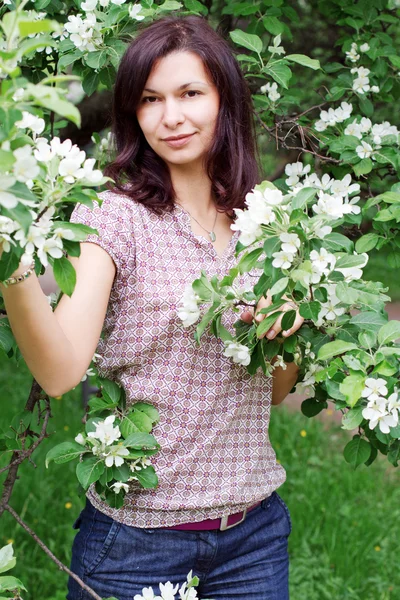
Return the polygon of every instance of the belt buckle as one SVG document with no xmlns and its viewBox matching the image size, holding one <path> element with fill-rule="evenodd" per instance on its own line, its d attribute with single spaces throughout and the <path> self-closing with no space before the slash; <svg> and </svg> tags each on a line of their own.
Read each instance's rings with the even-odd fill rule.
<svg viewBox="0 0 400 600">
<path fill-rule="evenodd" d="M 231 515 L 228 515 L 221 518 L 221 523 L 219 529 L 220 531 L 224 531 L 232 528 L 240 524 L 245 520 L 247 513 L 247 508 L 245 508 L 243 512 L 243 515 L 241 519 L 235 523 L 228 525 L 228 520 Z"/>
</svg>

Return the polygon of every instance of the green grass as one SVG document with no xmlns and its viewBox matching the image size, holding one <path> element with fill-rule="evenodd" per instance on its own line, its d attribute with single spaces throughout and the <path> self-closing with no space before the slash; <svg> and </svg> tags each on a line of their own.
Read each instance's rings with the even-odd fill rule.
<svg viewBox="0 0 400 600">
<path fill-rule="evenodd" d="M 290 412 L 282 405 L 272 410 L 271 439 L 280 460 L 287 470 L 287 482 L 278 490 L 288 505 L 292 514 L 293 528 L 289 546 L 291 558 L 291 600 L 397 600 L 400 596 L 400 573 L 397 566 L 397 525 L 400 515 L 400 490 L 397 470 L 381 459 L 370 467 L 354 471 L 343 461 L 342 450 L 348 436 L 335 425 L 327 426 L 318 421 L 306 419 L 300 412 Z M 47 471 L 44 467 L 44 457 L 48 449 L 68 436 L 73 436 L 80 428 L 80 420 L 83 414 L 79 388 L 53 403 L 53 417 L 50 428 L 55 434 L 45 441 L 34 456 L 36 467 L 24 464 L 10 503 L 51 549 L 65 564 L 69 564 L 74 533 L 72 525 L 85 501 L 78 497 L 73 465 L 52 465 Z M 0 546 L 13 539 L 18 564 L 11 572 L 23 581 L 28 589 L 23 600 L 64 600 L 67 579 L 7 513 L 0 519 Z M 22 408 L 30 386 L 29 374 L 23 366 L 19 368 L 0 358 L 0 391 L 1 405 L 0 428 L 7 427 L 13 415 Z"/>
</svg>

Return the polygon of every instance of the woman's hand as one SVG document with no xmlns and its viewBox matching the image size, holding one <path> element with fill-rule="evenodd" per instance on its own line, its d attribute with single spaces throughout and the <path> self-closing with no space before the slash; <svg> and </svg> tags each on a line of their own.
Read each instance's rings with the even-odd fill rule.
<svg viewBox="0 0 400 600">
<path fill-rule="evenodd" d="M 270 329 L 259 337 L 266 337 L 270 340 L 274 339 L 277 334 L 281 332 L 283 337 L 288 337 L 298 330 L 304 322 L 304 318 L 300 316 L 298 306 L 293 302 L 287 299 L 287 302 L 280 307 L 277 311 L 286 312 L 290 310 L 296 310 L 297 314 L 294 322 L 291 328 L 282 332 L 282 320 L 284 314 L 280 315 Z M 251 324 L 254 318 L 257 324 L 258 324 L 265 318 L 272 314 L 267 312 L 266 314 L 260 313 L 261 310 L 269 307 L 272 303 L 272 298 L 270 293 L 268 290 L 266 297 L 261 298 L 257 305 L 254 317 L 254 309 L 252 308 L 246 308 L 244 312 L 241 315 L 241 319 L 247 323 Z"/>
</svg>

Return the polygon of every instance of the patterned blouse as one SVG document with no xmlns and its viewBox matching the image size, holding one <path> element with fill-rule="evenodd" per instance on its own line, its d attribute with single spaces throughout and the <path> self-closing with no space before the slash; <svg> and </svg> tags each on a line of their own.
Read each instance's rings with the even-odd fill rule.
<svg viewBox="0 0 400 600">
<path fill-rule="evenodd" d="M 192 232 L 189 214 L 177 205 L 172 213 L 160 217 L 126 196 L 107 191 L 100 194 L 103 204 L 92 209 L 78 204 L 70 221 L 96 227 L 100 236 L 90 235 L 86 240 L 98 244 L 112 257 L 117 269 L 110 296 L 101 339 L 96 351 L 101 357 L 97 363 L 100 375 L 113 380 L 125 388 L 128 405 L 143 400 L 154 405 L 160 413 L 160 420 L 153 432 L 161 446 L 160 452 L 151 459 L 160 480 L 157 489 L 138 489 L 126 495 L 122 509 L 112 509 L 99 498 L 92 486 L 87 496 L 94 506 L 116 520 L 131 526 L 154 528 L 220 517 L 243 510 L 269 495 L 285 481 L 285 470 L 278 464 L 268 436 L 272 384 L 259 370 L 255 376 L 250 376 L 246 369 L 223 355 L 224 344 L 206 331 L 197 347 L 194 338 L 195 324 L 185 329 L 176 313 L 186 284 L 198 277 L 202 268 L 209 275 L 223 276 L 235 263 L 236 231 L 221 258 L 210 242 Z M 224 315 L 223 324 L 230 330 L 238 316 L 232 312 Z M 238 283 L 243 286 L 253 285 L 255 273 L 242 276 Z"/>
</svg>

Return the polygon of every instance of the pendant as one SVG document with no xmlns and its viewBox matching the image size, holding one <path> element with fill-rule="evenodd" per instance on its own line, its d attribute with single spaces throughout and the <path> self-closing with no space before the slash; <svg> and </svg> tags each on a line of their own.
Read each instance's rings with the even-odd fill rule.
<svg viewBox="0 0 400 600">
<path fill-rule="evenodd" d="M 211 231 L 210 233 L 209 231 L 209 235 L 211 242 L 215 242 L 216 240 L 216 236 L 214 232 L 215 231 Z"/>
</svg>

